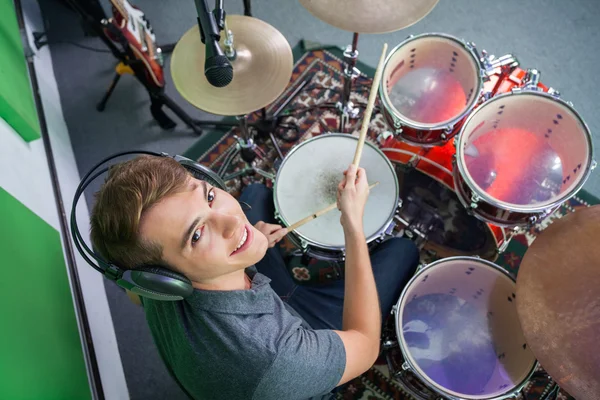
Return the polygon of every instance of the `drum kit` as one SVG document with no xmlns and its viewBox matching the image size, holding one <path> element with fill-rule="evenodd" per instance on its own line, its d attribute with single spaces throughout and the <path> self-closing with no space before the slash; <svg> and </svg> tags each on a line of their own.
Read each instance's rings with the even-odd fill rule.
<svg viewBox="0 0 600 400">
<path fill-rule="evenodd" d="M 379 136 L 376 144 L 365 142 L 361 163 L 371 181 L 380 182 L 371 192 L 365 211 L 365 236 L 370 247 L 399 233 L 412 238 L 426 253 L 439 259 L 419 269 L 404 289 L 392 313 L 396 332 L 385 334 L 382 341 L 391 374 L 408 393 L 420 399 L 515 399 L 533 376 L 540 360 L 543 366 L 562 387 L 586 400 L 600 393 L 600 361 L 587 355 L 580 337 L 592 348 L 599 333 L 598 299 L 563 321 L 553 316 L 554 327 L 542 329 L 541 316 L 554 312 L 566 317 L 582 304 L 575 281 L 594 294 L 593 282 L 598 285 L 598 273 L 584 268 L 590 280 L 569 278 L 569 260 L 589 237 L 574 240 L 572 247 L 558 246 L 558 227 L 536 241 L 523 262 L 519 281 L 493 262 L 515 234 L 548 216 L 579 191 L 595 166 L 590 131 L 571 103 L 561 99 L 559 92 L 540 83 L 540 71 L 520 69 L 518 60 L 510 54 L 497 58 L 447 34 L 429 33 L 410 37 L 391 50 L 384 62 L 378 89 L 379 110 L 390 129 Z M 351 163 L 358 138 L 344 132 L 346 121 L 359 115 L 349 98 L 356 75 L 358 33 L 391 32 L 416 23 L 431 11 L 439 0 L 410 1 L 358 0 L 299 0 L 315 17 L 354 34 L 353 42 L 345 51 L 344 85 L 337 108 L 342 122 L 339 130 L 302 141 L 283 156 L 274 136 L 269 136 L 281 159 L 275 174 L 252 167 L 252 158 L 265 156 L 256 144 L 246 116 L 272 103 L 287 87 L 293 68 L 292 50 L 282 34 L 264 22 L 248 16 L 227 16 L 226 33 L 220 41 L 233 66 L 234 78 L 229 86 L 213 88 L 202 74 L 204 51 L 196 26 L 188 31 L 174 49 L 171 65 L 174 84 L 185 99 L 203 111 L 239 118 L 241 135 L 231 153 L 223 155 L 226 164 L 240 151 L 249 168 L 273 181 L 276 218 L 287 227 L 335 201 L 337 185 L 344 169 Z M 327 261 L 344 262 L 344 239 L 337 208 L 290 232 L 290 238 L 305 256 Z M 589 221 L 579 212 L 565 219 L 564 225 L 583 236 L 577 223 Z M 577 336 L 576 321 L 589 336 Z M 557 286 L 572 283 L 568 294 Z M 598 221 L 598 208 L 589 220 Z M 598 254 L 588 264 L 597 265 Z"/>
</svg>

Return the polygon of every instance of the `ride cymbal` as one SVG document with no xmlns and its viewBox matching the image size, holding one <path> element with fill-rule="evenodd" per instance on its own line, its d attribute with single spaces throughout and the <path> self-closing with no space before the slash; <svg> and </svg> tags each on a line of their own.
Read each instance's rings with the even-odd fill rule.
<svg viewBox="0 0 600 400">
<path fill-rule="evenodd" d="M 331 25 L 344 30 L 361 33 L 385 33 L 402 29 L 414 24 L 426 16 L 435 6 L 439 0 L 371 0 L 367 1 L 361 0 L 300 0 L 301 4 L 314 16 Z"/>
<path fill-rule="evenodd" d="M 175 47 L 171 61 L 171 72 L 176 89 L 191 104 L 202 110 L 213 114 L 229 116 L 245 115 L 260 109 L 271 103 L 283 92 L 290 80 L 293 67 L 292 51 L 288 42 L 280 32 L 265 22 L 252 17 L 236 15 L 228 15 L 226 19 L 227 28 L 233 32 L 237 57 L 231 62 L 233 69 L 233 79 L 229 85 L 219 88 L 209 84 L 204 74 L 205 46 L 201 41 L 197 24 L 184 34 Z M 222 48 L 226 33 L 222 32 L 221 37 Z"/>
<path fill-rule="evenodd" d="M 597 350 L 600 338 L 600 247 L 597 242 L 600 235 L 600 205 L 579 210 L 554 222 L 537 237 L 524 256 L 517 277 L 516 307 L 527 344 L 548 374 L 564 389 L 579 400 L 597 399 L 600 392 L 600 354 Z"/>
</svg>

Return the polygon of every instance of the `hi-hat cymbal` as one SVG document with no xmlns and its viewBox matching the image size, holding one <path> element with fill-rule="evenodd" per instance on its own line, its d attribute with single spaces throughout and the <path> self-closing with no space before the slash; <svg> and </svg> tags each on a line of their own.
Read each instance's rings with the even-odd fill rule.
<svg viewBox="0 0 600 400">
<path fill-rule="evenodd" d="M 556 382 L 578 400 L 597 399 L 600 392 L 600 354 L 597 350 L 600 339 L 600 248 L 597 241 L 600 236 L 600 206 L 592 206 L 568 215 L 554 222 L 539 235 L 527 251 L 520 266 L 517 279 L 516 306 L 523 331 L 528 345 L 542 366 Z"/>
<path fill-rule="evenodd" d="M 383 33 L 390 32 L 405 28 L 414 24 L 426 16 L 435 6 L 439 0 L 371 0 L 367 1 L 361 0 L 300 0 L 301 4 L 314 16 L 331 25 L 344 30 L 361 33 Z"/>
<path fill-rule="evenodd" d="M 288 42 L 280 32 L 265 22 L 252 17 L 236 15 L 228 15 L 226 19 L 227 28 L 234 33 L 234 46 L 237 52 L 236 60 L 231 61 L 233 68 L 233 79 L 229 85 L 219 88 L 209 84 L 204 74 L 205 46 L 201 41 L 197 24 L 186 32 L 176 45 L 171 58 L 171 72 L 176 89 L 190 103 L 200 109 L 213 114 L 230 116 L 243 115 L 259 110 L 272 102 L 283 92 L 290 80 L 293 67 L 292 51 Z M 222 31 L 221 40 L 222 45 L 226 34 Z"/>
</svg>

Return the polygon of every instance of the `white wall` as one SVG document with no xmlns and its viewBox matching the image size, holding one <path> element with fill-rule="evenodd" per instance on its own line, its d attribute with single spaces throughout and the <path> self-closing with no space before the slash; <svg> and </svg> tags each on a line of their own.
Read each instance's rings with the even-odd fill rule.
<svg viewBox="0 0 600 400">
<path fill-rule="evenodd" d="M 47 161 L 42 139 L 28 143 L 24 142 L 4 120 L 0 118 L 0 186 L 60 232 L 59 220 Z M 109 399 L 125 399 L 129 398 L 113 325 L 103 283 L 103 277 L 86 263 L 76 251 L 76 260 L 93 341 L 99 366 L 105 397 Z M 34 59 L 37 78 L 60 184 L 66 214 L 70 215 L 73 196 L 80 179 L 67 128 L 63 115 L 49 48 L 46 46 L 36 52 Z M 31 31 L 44 31 L 39 7 L 35 0 L 24 0 L 23 5 L 30 44 L 33 43 Z M 79 226 L 85 239 L 89 242 L 89 216 L 85 199 L 81 199 L 77 212 Z M 62 237 L 63 242 L 71 239 Z"/>
</svg>

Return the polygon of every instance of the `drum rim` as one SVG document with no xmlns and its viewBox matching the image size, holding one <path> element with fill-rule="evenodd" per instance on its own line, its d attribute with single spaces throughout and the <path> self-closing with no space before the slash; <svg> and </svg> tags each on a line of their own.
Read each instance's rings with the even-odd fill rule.
<svg viewBox="0 0 600 400">
<path fill-rule="evenodd" d="M 286 162 L 299 148 L 308 143 L 322 138 L 335 136 L 358 140 L 358 137 L 352 135 L 347 133 L 325 133 L 311 138 L 297 144 L 287 153 L 278 170 L 276 176 L 273 186 L 273 194 L 275 213 L 280 221 L 287 227 L 291 224 L 280 212 L 281 208 L 278 201 L 277 190 L 277 183 L 279 180 L 280 174 Z M 399 183 L 393 165 L 387 156 L 376 146 L 366 140 L 364 144 L 369 146 L 379 153 L 388 165 L 394 179 L 395 187 L 395 205 L 392 209 L 390 215 L 386 218 L 386 222 L 373 234 L 366 238 L 366 242 L 370 243 L 381 236 L 392 221 L 397 210 L 399 201 Z M 344 251 L 345 246 L 333 246 L 324 244 L 309 238 L 295 230 L 291 232 L 298 237 L 300 241 L 305 241 L 308 245 L 312 245 L 323 249 L 337 251 Z"/>
<path fill-rule="evenodd" d="M 430 32 L 417 35 L 411 35 L 391 50 L 385 59 L 382 74 L 384 74 L 393 55 L 402 47 L 413 41 L 429 37 L 439 37 L 450 40 L 458 44 L 466 50 L 474 61 L 476 65 L 476 69 L 479 69 L 477 89 L 476 94 L 474 90 L 473 98 L 470 103 L 461 114 L 443 124 L 419 124 L 402 116 L 392 104 L 385 86 L 385 82 L 382 78 L 379 85 L 379 97 L 383 106 L 393 119 L 398 121 L 403 125 L 415 129 L 433 131 L 443 129 L 451 129 L 474 109 L 479 101 L 480 95 L 483 89 L 483 76 L 485 72 L 477 55 L 473 49 L 464 40 L 448 34 L 437 32 Z"/>
<path fill-rule="evenodd" d="M 588 179 L 595 165 L 594 156 L 594 148 L 590 129 L 578 111 L 570 104 L 566 101 L 553 95 L 533 89 L 522 89 L 497 95 L 482 104 L 470 114 L 461 128 L 459 133 L 455 142 L 456 158 L 456 163 L 460 176 L 471 190 L 484 201 L 502 210 L 524 213 L 537 212 L 543 212 L 560 205 L 575 195 L 584 185 Z M 503 202 L 493 198 L 483 191 L 475 184 L 465 166 L 463 145 L 465 140 L 464 135 L 465 130 L 471 121 L 484 107 L 509 96 L 540 96 L 550 100 L 555 101 L 573 113 L 582 126 L 588 145 L 588 160 L 585 166 L 585 170 L 576 186 L 555 201 L 526 206 Z"/>
<path fill-rule="evenodd" d="M 420 278 L 422 274 L 434 267 L 445 262 L 462 260 L 473 261 L 485 264 L 506 276 L 516 284 L 516 278 L 506 270 L 493 262 L 483 259 L 477 256 L 455 256 L 437 260 L 417 270 L 417 271 L 404 287 L 400 296 L 397 302 L 393 307 L 392 311 L 396 333 L 396 338 L 405 362 L 409 365 L 411 372 L 415 374 L 427 387 L 437 393 L 447 397 L 452 400 L 478 399 L 483 400 L 488 398 L 473 396 L 467 397 L 458 397 L 435 386 L 430 384 L 432 380 L 426 376 L 416 364 L 406 346 L 403 337 L 400 333 L 402 332 L 400 321 L 400 306 L 410 287 Z M 538 366 L 538 362 L 534 355 L 534 362 L 530 370 L 521 383 L 511 388 L 502 394 L 490 399 L 503 399 L 508 398 L 522 389 L 532 377 Z M 460 395 L 465 396 L 465 394 Z"/>
</svg>

